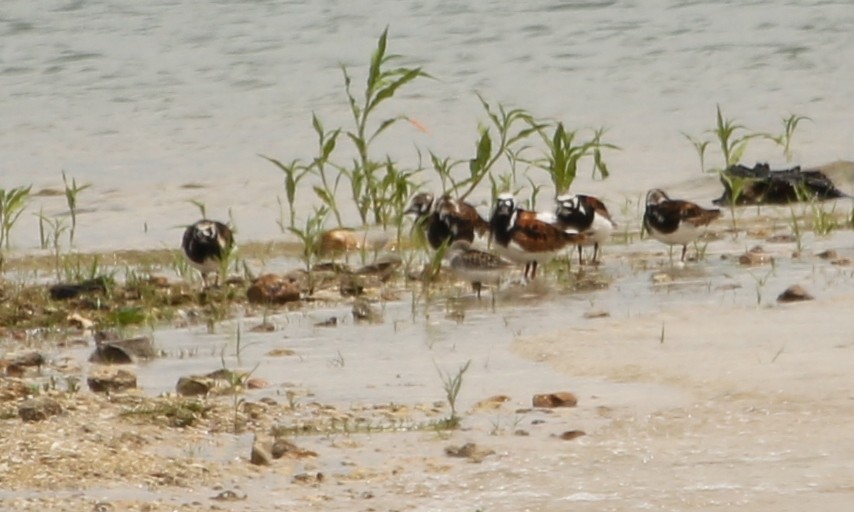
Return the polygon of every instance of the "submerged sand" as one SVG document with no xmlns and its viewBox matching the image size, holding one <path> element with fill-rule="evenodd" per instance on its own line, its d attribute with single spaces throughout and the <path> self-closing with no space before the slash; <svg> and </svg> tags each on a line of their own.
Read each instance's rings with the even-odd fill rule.
<svg viewBox="0 0 854 512">
<path fill-rule="evenodd" d="M 854 232 L 841 228 L 824 237 L 807 232 L 800 242 L 774 237 L 791 231 L 785 211 L 744 209 L 738 212 L 739 236 L 727 232 L 731 219 L 720 220 L 703 260 L 682 265 L 671 262 L 662 247 L 651 239 L 607 245 L 602 266 L 577 273 L 570 288 L 548 275 L 532 284 L 507 283 L 492 299 L 476 300 L 463 283 L 450 295 L 421 296 L 410 283 L 389 284 L 378 323 L 356 323 L 349 302 L 315 302 L 299 310 L 241 311 L 209 332 L 202 322 L 159 327 L 152 332 L 163 357 L 134 367 L 142 390 L 111 396 L 67 392 L 63 383 L 68 375 L 84 379 L 94 366 L 85 361 L 92 346 L 48 349 L 48 367 L 25 382 L 40 387 L 58 378 L 56 387 L 35 394 L 55 397 L 63 406 L 63 413 L 34 424 L 20 421 L 14 400 L 0 404 L 0 508 L 7 510 L 232 510 L 236 511 L 361 510 L 561 511 L 566 510 L 849 510 L 854 498 L 854 442 L 848 434 L 854 415 L 851 311 L 854 306 Z M 208 410 L 191 425 L 177 426 L 166 414 L 132 414 L 172 404 L 175 383 L 180 376 L 216 370 L 224 365 L 249 371 L 269 385 L 239 394 L 198 399 Z M 254 437 L 268 441 L 278 426 L 304 453 L 257 467 L 248 462 Z M 450 415 L 441 380 L 469 362 L 457 404 L 462 428 L 437 432 L 424 426 Z M 579 398 L 577 407 L 548 409 L 531 407 L 534 393 L 572 392 Z M 804 286 L 816 300 L 779 304 L 775 297 L 792 283 Z M 761 244 L 775 264 L 741 266 L 738 255 Z M 475 442 L 476 456 L 452 457 L 445 449 Z M 250 331 L 265 320 L 273 331 Z M 335 317 L 336 327 L 320 326 Z"/>
</svg>

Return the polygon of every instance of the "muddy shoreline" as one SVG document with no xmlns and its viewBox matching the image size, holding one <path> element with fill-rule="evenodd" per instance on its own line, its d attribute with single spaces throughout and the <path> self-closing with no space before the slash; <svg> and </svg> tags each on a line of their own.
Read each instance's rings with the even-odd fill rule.
<svg viewBox="0 0 854 512">
<path fill-rule="evenodd" d="M 495 302 L 475 299 L 465 283 L 446 283 L 431 293 L 402 277 L 368 288 L 367 297 L 380 316 L 369 323 L 353 318 L 353 297 L 342 297 L 337 287 L 298 307 L 250 307 L 239 299 L 210 327 L 191 287 L 178 315 L 124 329 L 126 333 L 151 335 L 160 357 L 130 365 L 140 389 L 104 395 L 87 390 L 86 380 L 98 366 L 86 361 L 93 348 L 92 333 L 68 324 L 50 334 L 7 326 L 0 346 L 6 359 L 28 349 L 45 353 L 45 365 L 2 378 L 0 461 L 0 508 L 13 510 L 566 510 L 709 509 L 744 505 L 759 510 L 844 510 L 852 498 L 850 461 L 854 448 L 844 434 L 852 419 L 848 353 L 854 345 L 848 314 L 854 302 L 854 232 L 844 225 L 824 237 L 808 231 L 794 241 L 785 207 L 738 210 L 735 231 L 726 216 L 715 225 L 702 260 L 673 265 L 662 245 L 626 229 L 626 245 L 615 241 L 605 247 L 602 266 L 580 270 L 557 265 L 540 281 L 523 286 L 516 277 L 496 291 Z M 261 384 L 197 398 L 175 396 L 178 378 L 224 368 L 245 372 Z M 434 428 L 451 414 L 442 381 L 468 363 L 457 404 L 461 428 L 449 430 Z M 265 467 L 249 463 L 253 442 L 270 444 L 278 437 L 297 447 Z M 41 421 L 22 421 L 20 406 L 33 398 L 55 400 L 62 411 Z M 255 266 L 291 270 L 300 263 L 259 246 L 258 252 L 246 251 Z M 579 400 L 576 407 L 534 407 L 534 394 L 570 392 Z M 791 284 L 801 284 L 815 300 L 781 305 L 776 297 Z M 740 255 L 758 245 L 769 258 L 748 265 L 739 263 Z M 164 252 L 147 268 L 164 270 L 171 256 Z"/>
</svg>

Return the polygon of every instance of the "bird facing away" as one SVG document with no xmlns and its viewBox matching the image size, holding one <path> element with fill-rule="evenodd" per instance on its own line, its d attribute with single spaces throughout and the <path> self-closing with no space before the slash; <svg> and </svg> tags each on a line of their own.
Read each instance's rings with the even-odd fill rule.
<svg viewBox="0 0 854 512">
<path fill-rule="evenodd" d="M 497 254 L 517 263 L 525 264 L 525 278 L 535 279 L 538 265 L 549 261 L 568 244 L 577 244 L 586 239 L 585 235 L 565 231 L 541 219 L 537 212 L 517 208 L 512 194 L 505 193 L 498 196 L 490 222 L 491 234 L 495 244 L 495 250 Z"/>
<path fill-rule="evenodd" d="M 687 249 L 687 244 L 696 241 L 703 233 L 708 225 L 722 215 L 720 209 L 706 209 L 686 200 L 670 199 L 666 193 L 659 189 L 651 189 L 646 195 L 646 206 L 643 220 L 644 226 L 655 239 L 667 245 L 682 245 L 681 261 L 685 260 Z"/>
<path fill-rule="evenodd" d="M 470 282 L 480 300 L 482 287 L 484 283 L 498 286 L 504 275 L 514 268 L 514 264 L 501 258 L 494 254 L 472 248 L 470 242 L 466 240 L 457 240 L 450 245 L 447 255 L 452 272 L 459 278 Z"/>
<path fill-rule="evenodd" d="M 604 204 L 596 197 L 585 195 L 576 195 L 564 194 L 556 198 L 557 207 L 555 212 L 556 224 L 561 229 L 583 234 L 588 238 L 578 245 L 579 265 L 583 263 L 582 247 L 591 245 L 595 246 L 591 263 L 596 264 L 600 245 L 607 241 L 616 225 Z"/>
<path fill-rule="evenodd" d="M 489 232 L 489 225 L 471 204 L 444 195 L 436 199 L 431 193 L 419 193 L 412 198 L 410 205 L 404 214 L 415 214 L 416 222 L 421 224 L 426 230 L 428 243 L 435 250 L 444 244 L 459 240 L 474 241 L 476 235 L 483 237 Z"/>
<path fill-rule="evenodd" d="M 209 286 L 207 277 L 211 272 L 216 274 L 214 284 L 218 286 L 223 260 L 227 258 L 234 245 L 233 234 L 228 226 L 220 222 L 206 219 L 202 219 L 187 227 L 184 233 L 182 243 L 182 249 L 190 264 L 200 271 L 204 286 Z"/>
</svg>

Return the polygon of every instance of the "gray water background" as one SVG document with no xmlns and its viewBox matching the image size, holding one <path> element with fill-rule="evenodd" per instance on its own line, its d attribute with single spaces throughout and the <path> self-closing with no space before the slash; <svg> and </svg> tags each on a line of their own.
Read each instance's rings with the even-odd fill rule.
<svg viewBox="0 0 854 512">
<path fill-rule="evenodd" d="M 399 64 L 421 67 L 437 79 L 420 81 L 395 98 L 383 115 L 407 114 L 428 129 L 425 133 L 405 123 L 383 135 L 379 145 L 406 166 L 417 163 L 417 148 L 456 158 L 473 157 L 478 125 L 486 120 L 476 92 L 492 103 L 524 108 L 537 116 L 563 121 L 571 128 L 608 127 L 607 140 L 622 148 L 607 155 L 614 178 L 595 183 L 585 174 L 573 188 L 617 202 L 643 194 L 645 189 L 699 177 L 699 159 L 683 133 L 699 136 L 714 126 L 716 106 L 751 130 L 781 133 L 781 119 L 793 113 L 810 117 L 795 133 L 793 162 L 809 166 L 852 157 L 853 132 L 849 107 L 854 88 L 854 3 L 820 1 L 527 1 L 243 1 L 57 1 L 3 0 L 0 17 L 0 187 L 61 188 L 61 170 L 93 187 L 82 193 L 77 249 L 173 247 L 180 236 L 177 226 L 194 221 L 199 212 L 188 200 L 205 202 L 210 216 L 225 218 L 230 208 L 244 240 L 279 238 L 277 196 L 284 196 L 280 172 L 257 155 L 264 154 L 286 161 L 314 156 L 313 111 L 330 127 L 350 125 L 340 65 L 348 66 L 360 93 L 369 57 L 383 28 L 389 27 L 389 51 L 403 56 Z M 36 212 L 60 216 L 65 210 L 63 198 L 36 198 L 12 235 L 18 251 L 37 247 Z M 744 157 L 786 166 L 781 150 L 769 142 L 755 141 Z M 307 212 L 317 202 L 308 188 L 298 198 L 300 212 Z M 707 165 L 720 165 L 719 153 L 710 151 Z M 485 202 L 487 187 L 475 198 Z M 190 182 L 206 188 L 180 188 Z"/>
</svg>

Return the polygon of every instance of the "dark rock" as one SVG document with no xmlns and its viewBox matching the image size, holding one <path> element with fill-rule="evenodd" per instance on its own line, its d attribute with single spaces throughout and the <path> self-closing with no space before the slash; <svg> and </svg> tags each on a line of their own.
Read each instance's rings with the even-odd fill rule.
<svg viewBox="0 0 854 512">
<path fill-rule="evenodd" d="M 389 254 L 376 259 L 373 263 L 364 266 L 356 270 L 355 273 L 359 275 L 369 275 L 378 277 L 383 282 L 389 279 L 402 264 L 402 260 L 398 255 Z"/>
<path fill-rule="evenodd" d="M 587 434 L 583 431 L 579 430 L 570 430 L 562 433 L 558 436 L 561 440 L 572 440 Z"/>
<path fill-rule="evenodd" d="M 23 377 L 27 370 L 27 368 L 38 368 L 39 372 L 45 363 L 45 358 L 40 352 L 33 351 L 15 355 L 4 362 L 6 367 L 6 374 L 10 377 Z"/>
<path fill-rule="evenodd" d="M 362 278 L 354 275 L 345 274 L 340 276 L 339 287 L 339 292 L 343 297 L 363 295 L 364 291 L 364 284 Z"/>
<path fill-rule="evenodd" d="M 447 446 L 445 449 L 445 454 L 451 457 L 465 458 L 472 462 L 480 463 L 488 456 L 494 454 L 494 450 L 482 448 L 474 443 L 470 442 L 460 446 Z"/>
<path fill-rule="evenodd" d="M 362 299 L 358 299 L 354 301 L 352 312 L 355 320 L 373 323 L 382 323 L 382 313 L 373 306 L 366 300 Z"/>
<path fill-rule="evenodd" d="M 337 317 L 330 317 L 325 320 L 321 321 L 320 321 L 314 324 L 314 326 L 319 327 L 335 327 L 338 325 L 338 321 Z"/>
<path fill-rule="evenodd" d="M 260 304 L 283 304 L 289 302 L 301 300 L 301 289 L 298 283 L 294 279 L 273 274 L 264 274 L 253 281 L 247 291 L 247 298 L 251 303 Z"/>
<path fill-rule="evenodd" d="M 243 402 L 241 406 L 243 413 L 253 420 L 257 420 L 263 417 L 267 412 L 269 408 L 267 405 L 259 402 Z"/>
<path fill-rule="evenodd" d="M 806 301 L 815 299 L 800 285 L 792 285 L 777 297 L 777 302 L 784 303 Z"/>
<path fill-rule="evenodd" d="M 743 265 L 760 265 L 773 262 L 773 258 L 767 253 L 766 253 L 762 247 L 757 246 L 750 249 L 739 257 L 739 263 Z"/>
<path fill-rule="evenodd" d="M 250 378 L 246 380 L 245 384 L 248 389 L 264 389 L 270 387 L 270 383 L 265 379 L 256 377 L 254 378 Z"/>
<path fill-rule="evenodd" d="M 233 371 L 226 368 L 222 368 L 206 374 L 206 377 L 227 382 L 231 384 L 235 384 L 243 382 L 247 375 L 245 372 Z"/>
<path fill-rule="evenodd" d="M 144 336 L 120 340 L 101 341 L 102 337 L 96 336 L 97 347 L 94 352 L 90 355 L 89 362 L 100 364 L 133 364 L 137 359 L 146 360 L 156 358 L 156 352 L 151 338 Z"/>
<path fill-rule="evenodd" d="M 152 275 L 146 280 L 147 284 L 157 288 L 169 288 L 170 284 L 167 278 L 163 276 Z"/>
<path fill-rule="evenodd" d="M 610 313 L 608 311 L 595 309 L 587 311 L 582 315 L 586 319 L 591 319 L 606 318 L 610 317 Z"/>
<path fill-rule="evenodd" d="M 194 375 L 179 378 L 176 387 L 176 391 L 179 395 L 186 396 L 195 396 L 211 394 L 224 394 L 233 391 L 236 386 L 243 385 L 247 374 L 226 369 L 220 369 L 205 375 Z"/>
<path fill-rule="evenodd" d="M 329 262 L 321 262 L 316 264 L 311 268 L 315 272 L 327 272 L 335 274 L 348 274 L 352 273 L 352 269 L 347 265 L 343 263 L 335 262 L 327 261 Z"/>
<path fill-rule="evenodd" d="M 31 394 L 31 388 L 23 381 L 16 378 L 2 378 L 0 381 L 0 402 L 17 400 L 25 397 Z"/>
<path fill-rule="evenodd" d="M 100 276 L 95 278 L 83 281 L 79 283 L 61 283 L 50 287 L 49 294 L 53 300 L 65 300 L 77 297 L 82 294 L 96 292 L 103 293 L 107 291 L 107 287 L 110 281 L 108 277 L 104 276 Z"/>
<path fill-rule="evenodd" d="M 817 254 L 818 257 L 822 259 L 831 260 L 835 260 L 839 258 L 837 251 L 830 249 L 832 250 L 826 250 L 822 252 Z"/>
<path fill-rule="evenodd" d="M 5 372 L 6 376 L 16 378 L 23 378 L 26 372 L 26 367 L 18 365 L 4 361 L 5 368 Z"/>
<path fill-rule="evenodd" d="M 293 482 L 298 483 L 312 485 L 316 485 L 322 483 L 324 479 L 324 474 L 320 472 L 314 473 L 300 473 L 293 476 Z"/>
<path fill-rule="evenodd" d="M 557 393 L 538 394 L 534 395 L 532 401 L 534 407 L 550 408 L 561 407 L 575 407 L 579 401 L 573 393 L 567 392 L 555 392 Z"/>
<path fill-rule="evenodd" d="M 87 383 L 91 391 L 98 393 L 116 392 L 137 388 L 137 379 L 134 373 L 126 369 L 98 368 L 87 378 Z"/>
<path fill-rule="evenodd" d="M 298 449 L 296 445 L 282 438 L 279 438 L 274 441 L 271 451 L 271 454 L 274 459 L 278 459 L 290 452 L 292 452 Z"/>
<path fill-rule="evenodd" d="M 180 377 L 176 385 L 176 392 L 182 396 L 199 396 L 208 394 L 216 385 L 216 383 L 214 379 L 198 376 L 190 376 L 188 377 Z"/>
<path fill-rule="evenodd" d="M 257 325 L 253 326 L 250 330 L 252 332 L 274 332 L 276 329 L 276 325 L 271 322 L 267 321 L 263 321 L 263 322 Z"/>
<path fill-rule="evenodd" d="M 787 204 L 801 201 L 834 199 L 847 196 L 844 192 L 840 191 L 826 175 L 817 170 L 801 170 L 800 166 L 782 170 L 771 170 L 767 163 L 758 163 L 752 168 L 737 164 L 721 172 L 721 181 L 724 187 L 723 196 L 713 201 L 716 205 L 729 206 L 733 199 L 733 184 L 741 184 L 742 188 L 736 199 L 736 205 L 777 204 Z"/>
<path fill-rule="evenodd" d="M 287 457 L 293 459 L 300 459 L 317 457 L 317 453 L 309 450 L 302 449 L 293 443 L 282 438 L 277 438 L 272 445 L 271 454 L 274 459 L 278 459 L 283 457 Z"/>
<path fill-rule="evenodd" d="M 58 401 L 48 397 L 38 397 L 24 401 L 18 406 L 18 416 L 24 421 L 32 422 L 37 421 L 42 421 L 52 416 L 62 413 L 62 408 Z"/>
<path fill-rule="evenodd" d="M 250 463 L 254 465 L 262 465 L 267 466 L 272 464 L 273 458 L 268 447 L 263 443 L 261 443 L 256 439 L 253 443 L 250 456 Z"/>
<path fill-rule="evenodd" d="M 17 364 L 23 366 L 35 366 L 39 367 L 45 364 L 45 357 L 40 353 L 35 351 L 31 351 L 18 355 L 12 359 L 13 364 Z"/>
<path fill-rule="evenodd" d="M 244 494 L 240 495 L 234 491 L 230 490 L 224 490 L 219 493 L 210 499 L 217 501 L 230 502 L 243 501 L 247 499 L 248 495 Z"/>
</svg>

